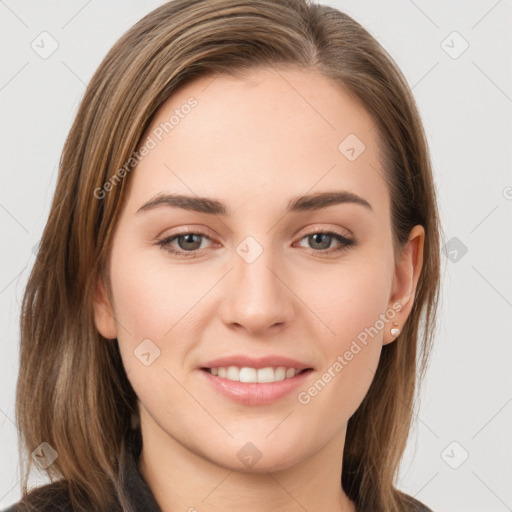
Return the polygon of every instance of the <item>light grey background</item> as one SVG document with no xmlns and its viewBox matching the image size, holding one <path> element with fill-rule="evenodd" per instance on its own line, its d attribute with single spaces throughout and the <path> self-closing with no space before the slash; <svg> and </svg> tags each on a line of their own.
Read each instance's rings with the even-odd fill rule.
<svg viewBox="0 0 512 512">
<path fill-rule="evenodd" d="M 512 454 L 511 317 L 512 301 L 511 230 L 512 190 L 511 155 L 512 71 L 512 5 L 510 0 L 487 0 L 463 2 L 395 0 L 385 1 L 334 1 L 326 2 L 352 15 L 378 39 L 398 63 L 413 88 L 429 137 L 447 250 L 443 258 L 443 292 L 436 345 L 401 472 L 400 487 L 439 512 L 501 512 L 512 509 Z M 0 52 L 1 152 L 0 227 L 1 231 L 0 294 L 1 348 L 0 369 L 0 509 L 20 499 L 14 401 L 18 361 L 20 299 L 34 258 L 34 251 L 46 221 L 55 184 L 60 153 L 84 88 L 107 51 L 123 32 L 162 1 L 108 0 L 24 1 L 0 0 Z M 30 45 L 42 52 L 51 50 L 54 38 L 59 47 L 44 59 Z M 33 475 L 33 484 L 47 482 L 42 475 Z"/>
</svg>

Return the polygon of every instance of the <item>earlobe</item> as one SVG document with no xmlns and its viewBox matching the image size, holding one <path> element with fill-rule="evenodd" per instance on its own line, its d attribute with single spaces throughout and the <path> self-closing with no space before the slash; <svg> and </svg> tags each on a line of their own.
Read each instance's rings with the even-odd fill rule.
<svg viewBox="0 0 512 512">
<path fill-rule="evenodd" d="M 94 321 L 97 329 L 102 336 L 108 339 L 115 339 L 117 335 L 116 323 L 112 306 L 106 292 L 104 281 L 102 276 L 99 276 L 95 289 L 93 301 Z"/>
<path fill-rule="evenodd" d="M 388 344 L 395 340 L 398 336 L 412 308 L 416 294 L 416 290 L 423 263 L 423 253 L 425 232 L 423 226 L 417 225 L 410 232 L 408 241 L 402 251 L 400 258 L 395 267 L 395 273 L 393 281 L 393 289 L 389 304 L 389 308 L 397 304 L 401 305 L 400 310 L 394 318 L 392 325 L 386 328 L 383 339 L 383 344 Z"/>
</svg>

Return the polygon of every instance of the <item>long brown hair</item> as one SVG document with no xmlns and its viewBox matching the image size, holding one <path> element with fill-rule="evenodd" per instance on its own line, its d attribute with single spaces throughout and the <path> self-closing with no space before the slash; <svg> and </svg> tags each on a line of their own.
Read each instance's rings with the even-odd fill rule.
<svg viewBox="0 0 512 512">
<path fill-rule="evenodd" d="M 401 72 L 378 42 L 351 17 L 333 8 L 301 0 L 173 0 L 151 12 L 125 33 L 107 54 L 88 86 L 63 149 L 55 194 L 38 253 L 22 300 L 20 366 L 17 388 L 16 415 L 19 428 L 24 497 L 32 462 L 29 454 L 44 441 L 54 448 L 59 456 L 46 470 L 51 480 L 63 479 L 77 510 L 102 510 L 117 500 L 126 508 L 119 468 L 125 449 L 125 436 L 132 417 L 137 415 L 137 397 L 124 371 L 117 343 L 101 337 L 94 325 L 92 303 L 95 286 L 100 275 L 109 283 L 106 268 L 112 235 L 132 173 L 126 168 L 158 108 L 180 87 L 198 76 L 242 73 L 255 67 L 314 68 L 354 95 L 374 119 L 384 149 L 383 158 L 391 198 L 393 238 L 397 253 L 407 240 L 412 227 L 419 223 L 425 230 L 424 261 L 412 310 L 397 340 L 383 347 L 377 372 L 366 397 L 348 423 L 343 460 L 342 487 L 361 511 L 408 511 L 408 497 L 394 487 L 400 463 L 406 444 L 416 398 L 415 391 L 426 367 L 434 334 L 440 273 L 440 227 L 426 138 L 412 94 Z M 106 182 L 113 184 L 104 193 Z"/>
</svg>

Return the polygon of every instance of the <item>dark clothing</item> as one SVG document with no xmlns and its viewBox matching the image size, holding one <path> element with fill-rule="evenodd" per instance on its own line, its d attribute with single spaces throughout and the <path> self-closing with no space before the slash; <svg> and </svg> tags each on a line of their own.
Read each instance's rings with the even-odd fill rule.
<svg viewBox="0 0 512 512">
<path fill-rule="evenodd" d="M 123 470 L 125 482 L 125 490 L 128 500 L 135 512 L 161 512 L 152 492 L 139 471 L 138 463 L 142 448 L 142 439 L 140 429 L 130 429 L 127 438 L 127 459 Z M 74 512 L 67 487 L 62 481 L 57 481 L 35 489 L 29 493 L 28 501 L 30 505 L 24 504 L 22 499 L 3 512 Z M 121 512 L 123 508 L 119 505 L 112 512 Z"/>
<path fill-rule="evenodd" d="M 127 439 L 128 457 L 124 468 L 125 482 L 125 488 L 128 499 L 134 511 L 139 512 L 162 512 L 159 507 L 149 487 L 143 478 L 138 468 L 138 463 L 142 448 L 142 441 L 140 429 L 130 430 Z M 44 485 L 29 492 L 28 505 L 21 500 L 3 512 L 74 512 L 71 503 L 67 486 L 61 481 Z M 410 507 L 410 512 L 433 512 L 421 503 L 411 497 L 411 501 L 415 505 Z M 116 511 L 121 510 L 120 506 Z"/>
</svg>

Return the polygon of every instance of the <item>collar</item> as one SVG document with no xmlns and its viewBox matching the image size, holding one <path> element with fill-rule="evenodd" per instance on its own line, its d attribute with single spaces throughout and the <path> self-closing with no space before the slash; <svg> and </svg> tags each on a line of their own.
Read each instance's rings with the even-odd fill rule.
<svg viewBox="0 0 512 512">
<path fill-rule="evenodd" d="M 162 512 L 155 499 L 151 490 L 140 472 L 138 465 L 142 449 L 142 437 L 140 428 L 135 428 L 128 431 L 126 438 L 126 442 L 127 454 L 124 467 L 124 489 L 129 502 L 132 507 L 134 512 Z"/>
</svg>

